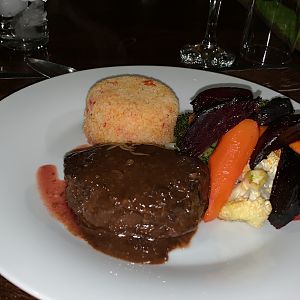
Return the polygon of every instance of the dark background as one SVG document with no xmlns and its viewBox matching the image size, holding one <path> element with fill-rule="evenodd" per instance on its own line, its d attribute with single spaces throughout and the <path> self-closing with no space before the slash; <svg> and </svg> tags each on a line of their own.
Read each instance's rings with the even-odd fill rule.
<svg viewBox="0 0 300 300">
<path fill-rule="evenodd" d="M 48 24 L 50 37 L 48 46 L 44 50 L 28 54 L 31 56 L 44 58 L 81 69 L 119 65 L 134 65 L 138 64 L 179 66 L 179 48 L 188 43 L 195 43 L 202 40 L 205 32 L 208 12 L 208 1 L 198 0 L 130 0 L 126 1 L 116 0 L 107 1 L 99 0 L 47 0 L 46 7 L 48 14 Z M 218 30 L 218 38 L 220 45 L 238 54 L 244 25 L 247 12 L 237 0 L 225 0 L 221 7 Z M 15 71 L 26 70 L 23 61 L 23 54 L 2 48 L 0 48 L 0 66 L 3 71 Z"/>
</svg>

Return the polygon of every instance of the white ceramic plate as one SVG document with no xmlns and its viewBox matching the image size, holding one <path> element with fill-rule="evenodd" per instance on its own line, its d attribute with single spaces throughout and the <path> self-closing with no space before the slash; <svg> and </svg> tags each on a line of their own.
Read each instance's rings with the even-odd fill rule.
<svg viewBox="0 0 300 300">
<path fill-rule="evenodd" d="M 172 87 L 179 97 L 182 110 L 190 108 L 189 102 L 196 92 L 206 86 L 220 85 L 243 86 L 250 87 L 254 93 L 266 98 L 277 96 L 276 92 L 261 86 L 237 78 L 214 73 L 190 69 L 148 66 L 118 67 L 89 70 L 58 77 L 38 83 L 13 94 L 0 102 L 0 138 L 1 142 L 0 173 L 1 196 L 0 201 L 0 273 L 21 288 L 38 298 L 59 300 L 120 299 L 198 299 L 203 298 L 208 300 L 227 299 L 295 299 L 299 298 L 300 246 L 300 222 L 292 222 L 281 230 L 277 230 L 267 223 L 260 231 L 243 224 L 217 221 L 201 225 L 189 248 L 171 252 L 169 261 L 163 265 L 144 265 L 132 264 L 112 258 L 94 250 L 85 242 L 72 236 L 63 226 L 50 216 L 39 197 L 36 185 L 35 175 L 38 167 L 48 163 L 57 165 L 62 179 L 63 174 L 62 165 L 64 153 L 76 146 L 86 142 L 81 130 L 86 94 L 91 85 L 101 78 L 119 74 L 142 74 L 158 78 Z"/>
</svg>

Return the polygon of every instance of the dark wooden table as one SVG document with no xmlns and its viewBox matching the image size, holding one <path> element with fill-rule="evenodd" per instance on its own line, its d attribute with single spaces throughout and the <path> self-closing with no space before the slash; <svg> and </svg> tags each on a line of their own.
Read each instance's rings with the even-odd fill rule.
<svg viewBox="0 0 300 300">
<path fill-rule="evenodd" d="M 125 65 L 151 65 L 182 66 L 179 60 L 179 49 L 184 44 L 201 40 L 204 34 L 208 9 L 208 1 L 194 0 L 179 1 L 171 0 L 145 0 L 117 1 L 90 0 L 85 2 L 78 0 L 50 0 L 46 5 L 48 14 L 50 38 L 47 48 L 36 52 L 24 54 L 0 48 L 0 99 L 19 89 L 45 79 L 27 67 L 24 61 L 26 55 L 48 59 L 55 62 L 72 66 L 80 70 L 98 67 Z M 237 61 L 232 68 L 218 71 L 253 81 L 277 90 L 300 102 L 300 54 L 295 51 L 292 63 L 285 67 L 275 66 L 271 68 L 255 68 L 246 64 L 238 55 L 246 13 L 244 8 L 237 0 L 226 0 L 222 5 L 219 23 L 218 38 L 221 45 L 237 54 Z M 0 299 L 34 299 L 0 276 Z M 5 75 L 14 74 L 19 76 L 5 79 Z"/>
</svg>

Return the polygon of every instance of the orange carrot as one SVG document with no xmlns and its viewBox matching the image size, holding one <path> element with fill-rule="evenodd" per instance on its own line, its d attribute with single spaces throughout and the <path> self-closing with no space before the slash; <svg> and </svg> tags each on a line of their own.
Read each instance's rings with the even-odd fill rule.
<svg viewBox="0 0 300 300">
<path fill-rule="evenodd" d="M 241 174 L 250 157 L 259 138 L 259 128 L 256 122 L 249 119 L 245 119 L 225 134 L 221 139 L 209 160 L 210 176 L 210 181 L 211 187 L 209 201 L 209 206 L 204 216 L 204 222 L 210 221 L 218 217 L 220 210 L 227 201 L 231 193 L 238 178 Z"/>
<path fill-rule="evenodd" d="M 288 145 L 293 149 L 293 150 L 299 154 L 300 154 L 300 140 L 295 142 L 294 142 Z"/>
<path fill-rule="evenodd" d="M 268 126 L 260 126 L 259 128 L 259 132 L 260 136 L 266 131 L 267 127 Z"/>
</svg>

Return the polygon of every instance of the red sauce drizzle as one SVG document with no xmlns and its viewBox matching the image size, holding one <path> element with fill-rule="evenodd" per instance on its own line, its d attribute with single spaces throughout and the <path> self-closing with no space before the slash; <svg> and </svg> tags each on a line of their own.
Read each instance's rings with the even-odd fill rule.
<svg viewBox="0 0 300 300">
<path fill-rule="evenodd" d="M 81 231 L 75 220 L 75 216 L 69 208 L 66 201 L 65 192 L 66 184 L 64 180 L 59 180 L 56 166 L 52 165 L 43 165 L 38 169 L 37 174 L 37 181 L 40 194 L 44 204 L 47 208 L 51 215 L 64 225 L 70 232 L 76 236 L 82 237 Z"/>
</svg>

